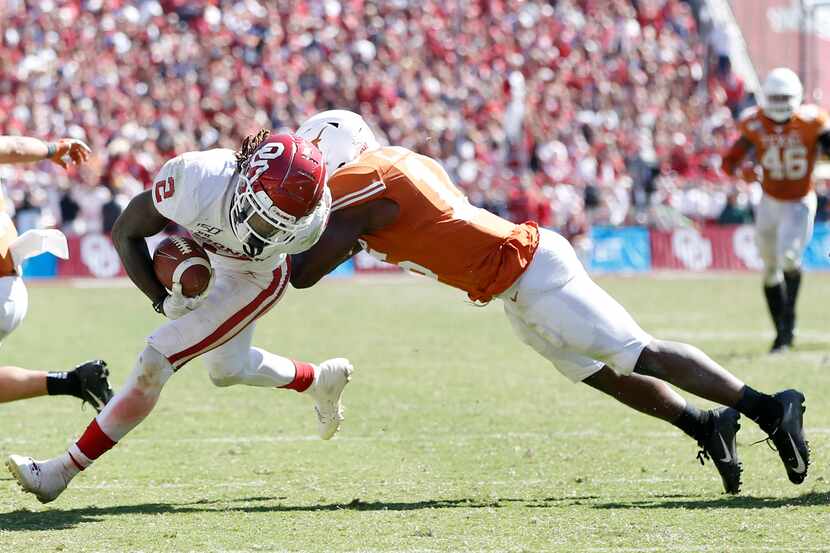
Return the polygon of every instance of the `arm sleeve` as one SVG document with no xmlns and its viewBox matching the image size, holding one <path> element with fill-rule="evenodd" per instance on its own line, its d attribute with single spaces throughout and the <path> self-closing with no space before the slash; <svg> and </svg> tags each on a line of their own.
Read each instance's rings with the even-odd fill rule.
<svg viewBox="0 0 830 553">
<path fill-rule="evenodd" d="M 730 148 L 722 158 L 721 167 L 724 172 L 731 176 L 735 176 L 736 169 L 741 161 L 752 148 L 751 143 L 743 134 Z"/>
<path fill-rule="evenodd" d="M 329 185 L 332 195 L 332 212 L 348 207 L 360 205 L 382 197 L 387 192 L 386 184 L 377 169 L 367 164 L 357 164 L 352 166 L 346 166 L 335 173 L 329 181 Z"/>
<path fill-rule="evenodd" d="M 758 130 L 760 125 L 758 118 L 759 111 L 757 105 L 746 109 L 740 114 L 737 125 L 740 136 L 722 158 L 721 169 L 727 174 L 731 176 L 736 176 L 737 169 L 744 157 L 752 151 L 755 147 L 753 138 Z"/>
</svg>

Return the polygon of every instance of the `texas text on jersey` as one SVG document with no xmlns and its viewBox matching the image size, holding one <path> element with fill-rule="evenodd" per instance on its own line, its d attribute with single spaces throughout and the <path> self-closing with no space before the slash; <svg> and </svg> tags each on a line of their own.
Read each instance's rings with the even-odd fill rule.
<svg viewBox="0 0 830 553">
<path fill-rule="evenodd" d="M 270 273 L 284 262 L 286 255 L 277 249 L 266 248 L 258 255 L 251 255 L 243 250 L 243 246 L 231 229 L 230 214 L 231 204 L 238 179 L 234 151 L 227 149 L 216 149 L 207 151 L 185 153 L 166 162 L 156 178 L 153 190 L 153 201 L 159 213 L 187 230 L 208 251 L 213 267 L 245 272 Z"/>
<path fill-rule="evenodd" d="M 742 135 L 755 151 L 755 157 L 763 171 L 762 187 L 767 194 L 779 200 L 793 200 L 805 197 L 812 189 L 812 175 L 819 148 L 819 136 L 830 132 L 830 116 L 815 105 L 802 105 L 788 121 L 782 123 L 774 121 L 765 116 L 760 108 L 754 107 L 745 111 L 739 122 L 739 129 Z M 739 146 L 735 146 L 725 157 L 724 166 L 730 172 L 747 152 Z"/>
<path fill-rule="evenodd" d="M 332 175 L 329 182 L 333 197 L 332 211 L 383 198 L 392 199 L 400 208 L 400 214 L 395 223 L 376 232 L 361 236 L 361 245 L 373 256 L 411 271 L 432 277 L 467 292 L 472 301 L 488 301 L 511 286 L 528 266 L 539 242 L 539 230 L 535 223 L 516 225 L 470 204 L 462 192 L 456 188 L 440 165 L 430 158 L 399 147 L 386 147 L 367 152 Z"/>
</svg>

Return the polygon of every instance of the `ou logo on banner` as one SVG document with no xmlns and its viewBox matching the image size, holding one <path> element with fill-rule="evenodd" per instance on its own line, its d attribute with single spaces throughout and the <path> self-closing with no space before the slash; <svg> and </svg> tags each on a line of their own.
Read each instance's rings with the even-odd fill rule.
<svg viewBox="0 0 830 553">
<path fill-rule="evenodd" d="M 80 241 L 80 253 L 82 262 L 89 270 L 93 276 L 101 278 L 108 278 L 118 276 L 121 267 L 121 263 L 119 257 L 110 240 L 105 236 L 98 234 L 89 234 L 82 237 Z"/>
<path fill-rule="evenodd" d="M 685 268 L 697 271 L 701 271 L 705 270 L 711 266 L 713 261 L 712 245 L 711 241 L 702 236 L 696 229 L 688 228 L 690 229 L 680 229 L 673 232 L 671 241 L 673 255 L 682 263 Z"/>
</svg>

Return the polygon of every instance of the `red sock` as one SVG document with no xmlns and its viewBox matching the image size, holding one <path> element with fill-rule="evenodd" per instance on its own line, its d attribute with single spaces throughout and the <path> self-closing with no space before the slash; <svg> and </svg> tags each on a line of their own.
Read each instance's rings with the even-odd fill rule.
<svg viewBox="0 0 830 553">
<path fill-rule="evenodd" d="M 77 442 L 69 448 L 69 454 L 76 466 L 81 470 L 85 468 L 104 453 L 113 447 L 117 443 L 108 437 L 102 430 L 98 424 L 96 419 L 93 419 Z"/>
<path fill-rule="evenodd" d="M 313 382 L 314 378 L 314 368 L 312 364 L 294 360 L 292 360 L 296 370 L 294 379 L 288 384 L 281 387 L 287 389 L 292 389 L 301 392 L 305 391 Z"/>
</svg>

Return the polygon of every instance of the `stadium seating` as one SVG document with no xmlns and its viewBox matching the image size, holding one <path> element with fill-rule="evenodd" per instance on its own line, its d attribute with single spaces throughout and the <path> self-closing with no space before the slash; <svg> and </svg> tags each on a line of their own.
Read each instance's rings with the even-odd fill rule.
<svg viewBox="0 0 830 553">
<path fill-rule="evenodd" d="M 730 103 L 735 101 L 734 81 L 707 72 L 707 54 L 689 5 L 679 0 L 459 1 L 298 0 L 290 2 L 155 0 L 45 0 L 39 3 L 7 2 L 0 55 L 0 132 L 44 137 L 73 136 L 86 140 L 97 154 L 94 164 L 69 173 L 43 166 L 1 169 L 9 194 L 30 225 L 60 225 L 71 232 L 107 229 L 100 212 L 141 190 L 166 158 L 187 150 L 238 146 L 243 136 L 261 127 L 290 128 L 317 110 L 338 106 L 362 112 L 387 140 L 439 158 L 476 203 L 513 218 L 533 217 L 552 227 L 581 227 L 581 221 L 616 224 L 666 221 L 649 207 L 652 203 L 679 218 L 717 218 L 730 187 L 715 172 L 719 153 L 734 135 Z M 751 187 L 734 183 L 744 204 Z"/>
</svg>

